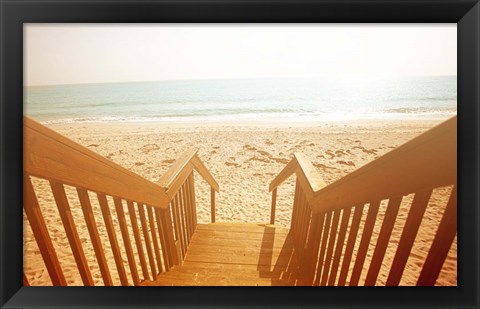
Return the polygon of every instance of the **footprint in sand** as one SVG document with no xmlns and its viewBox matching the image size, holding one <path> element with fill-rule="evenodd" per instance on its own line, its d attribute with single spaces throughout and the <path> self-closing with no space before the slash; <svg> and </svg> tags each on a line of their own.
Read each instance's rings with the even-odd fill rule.
<svg viewBox="0 0 480 309">
<path fill-rule="evenodd" d="M 246 144 L 242 147 L 247 150 L 254 151 L 258 149 L 248 144 Z"/>
<path fill-rule="evenodd" d="M 337 170 L 337 168 L 328 166 L 324 164 L 318 163 L 314 163 L 313 165 L 318 168 L 322 169 L 323 170 L 329 169 L 333 169 Z"/>
<path fill-rule="evenodd" d="M 333 159 L 335 156 L 335 154 L 330 150 L 328 150 L 324 153 L 329 156 L 331 157 L 328 159 Z"/>
<path fill-rule="evenodd" d="M 345 161 L 341 160 L 336 162 L 339 164 L 351 166 L 355 166 L 355 164 L 351 161 Z"/>
<path fill-rule="evenodd" d="M 135 166 L 141 166 L 145 164 L 142 162 L 137 162 L 136 161 Z"/>
<path fill-rule="evenodd" d="M 86 147 L 97 147 L 101 145 L 96 144 L 91 144 Z"/>
<path fill-rule="evenodd" d="M 375 149 L 363 149 L 361 150 L 365 153 L 372 154 L 376 154 L 377 152 L 377 150 Z"/>
<path fill-rule="evenodd" d="M 170 164 L 176 161 L 175 159 L 168 159 L 170 160 L 165 160 L 160 163 L 164 164 Z"/>
<path fill-rule="evenodd" d="M 271 157 L 272 160 L 278 163 L 286 164 L 290 162 L 290 160 L 289 159 L 281 158 Z"/>
<path fill-rule="evenodd" d="M 262 150 L 258 150 L 257 152 L 261 155 L 263 156 L 270 157 L 271 157 L 271 154 L 267 152 Z"/>
<path fill-rule="evenodd" d="M 272 162 L 269 159 L 256 156 L 254 156 L 252 157 L 246 161 L 244 162 L 247 163 L 253 161 L 258 161 L 268 163 Z"/>
<path fill-rule="evenodd" d="M 140 149 L 143 153 L 148 153 L 152 151 L 160 149 L 160 147 L 156 144 L 145 144 L 147 145 L 143 145 Z"/>
<path fill-rule="evenodd" d="M 230 166 L 239 167 L 240 165 L 240 164 L 233 162 L 228 162 L 228 161 L 224 163 L 226 166 Z"/>
<path fill-rule="evenodd" d="M 342 149 L 335 151 L 335 153 L 337 156 L 341 156 L 345 155 L 345 153 L 343 149 Z"/>
</svg>

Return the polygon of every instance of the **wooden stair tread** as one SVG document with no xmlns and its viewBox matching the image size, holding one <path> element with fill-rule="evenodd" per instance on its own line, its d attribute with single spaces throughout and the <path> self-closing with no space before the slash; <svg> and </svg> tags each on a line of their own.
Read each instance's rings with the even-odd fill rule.
<svg viewBox="0 0 480 309">
<path fill-rule="evenodd" d="M 211 224 L 198 224 L 190 244 L 183 264 L 176 266 L 169 271 L 160 274 L 155 281 L 144 281 L 141 285 L 150 286 L 241 286 L 302 285 L 309 284 L 308 280 L 297 280 L 300 276 L 298 270 L 298 265 L 294 256 L 292 242 L 288 235 L 288 229 L 267 224 L 237 223 L 213 223 Z"/>
</svg>

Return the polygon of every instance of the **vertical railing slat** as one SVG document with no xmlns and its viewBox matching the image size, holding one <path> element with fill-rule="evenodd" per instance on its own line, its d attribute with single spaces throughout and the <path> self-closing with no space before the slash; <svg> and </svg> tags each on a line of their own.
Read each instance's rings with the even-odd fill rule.
<svg viewBox="0 0 480 309">
<path fill-rule="evenodd" d="M 111 214 L 106 196 L 102 193 L 97 193 L 97 196 L 101 210 L 107 232 L 111 246 L 115 262 L 120 279 L 121 285 L 125 286 L 129 285 L 125 271 L 122 258 L 113 224 L 112 217 L 111 219 Z"/>
<path fill-rule="evenodd" d="M 127 201 L 127 205 L 130 219 L 133 232 L 136 246 L 139 257 L 140 262 L 143 276 L 145 281 L 150 279 L 150 277 L 148 271 L 147 265 L 140 235 L 137 220 L 137 218 L 133 202 L 129 201 Z"/>
<path fill-rule="evenodd" d="M 336 243 L 334 257 L 328 281 L 328 285 L 331 286 L 335 285 L 335 282 L 337 274 L 343 247 L 344 245 L 346 233 L 350 217 L 351 209 L 350 207 L 343 209 L 342 218 L 338 235 Z"/>
<path fill-rule="evenodd" d="M 193 171 L 188 178 L 190 191 L 190 195 L 192 204 L 193 217 L 194 225 L 194 231 L 195 231 L 197 224 L 197 216 L 196 205 L 195 186 Z"/>
<path fill-rule="evenodd" d="M 50 181 L 50 184 L 64 228 L 78 268 L 82 281 L 85 286 L 93 286 L 94 284 L 93 280 L 78 233 L 70 207 L 63 185 L 60 183 Z"/>
<path fill-rule="evenodd" d="M 216 222 L 216 217 L 215 200 L 215 191 L 213 187 L 212 186 L 210 190 L 211 194 L 211 222 L 214 223 Z"/>
<path fill-rule="evenodd" d="M 195 230 L 194 223 L 194 219 L 195 213 L 193 207 L 192 195 L 189 176 L 186 182 L 185 183 L 185 195 L 187 202 L 187 208 L 188 206 L 190 216 L 189 217 L 189 222 L 188 226 L 190 231 L 190 235 L 194 236 L 193 235 Z"/>
<path fill-rule="evenodd" d="M 191 219 L 191 210 L 189 206 L 189 202 L 187 196 L 187 194 L 186 183 L 184 183 L 181 188 L 181 197 L 185 215 L 185 226 L 187 237 L 187 243 L 190 244 L 191 239 L 192 235 L 190 227 L 191 222 L 190 217 Z"/>
<path fill-rule="evenodd" d="M 158 273 L 162 273 L 163 269 L 162 268 L 162 264 L 159 246 L 156 229 L 155 226 L 155 220 L 153 212 L 153 207 L 149 205 L 146 205 L 147 209 L 148 219 L 149 219 L 150 229 L 152 240 L 154 250 L 158 268 Z"/>
<path fill-rule="evenodd" d="M 153 280 L 155 280 L 157 275 L 157 271 L 156 268 L 154 255 L 152 247 L 152 244 L 149 232 L 148 231 L 148 227 L 145 212 L 144 205 L 140 203 L 137 203 L 138 211 L 140 216 L 141 224 L 145 241 L 145 244 L 147 249 L 147 253 L 149 258 L 149 262 L 152 274 Z"/>
<path fill-rule="evenodd" d="M 184 237 L 185 255 L 188 248 L 189 243 L 188 234 L 188 229 L 186 221 L 186 217 L 185 206 L 182 196 L 182 190 L 180 189 L 177 194 L 176 196 L 179 209 L 181 223 L 183 236 Z"/>
<path fill-rule="evenodd" d="M 177 239 L 180 250 L 181 256 L 181 260 L 183 260 L 185 255 L 185 251 L 186 251 L 184 247 L 183 233 L 181 223 L 180 215 L 177 201 L 175 196 L 172 200 L 171 204 L 173 213 L 175 230 L 176 231 Z"/>
<path fill-rule="evenodd" d="M 168 251 L 171 259 L 171 264 L 172 266 L 177 265 L 179 265 L 179 256 L 178 256 L 174 241 L 173 232 L 172 220 L 171 213 L 169 208 L 165 208 L 167 209 L 163 210 L 163 214 L 161 217 L 163 221 L 162 225 L 165 229 L 165 237 L 167 241 L 167 245 L 169 249 Z"/>
<path fill-rule="evenodd" d="M 300 194 L 299 193 L 300 186 L 299 185 L 298 181 L 297 179 L 295 186 L 294 200 L 293 203 L 291 220 L 290 227 L 290 234 L 292 235 L 292 239 L 296 239 L 297 229 L 298 224 L 297 224 L 298 202 Z"/>
<path fill-rule="evenodd" d="M 277 192 L 277 188 L 274 188 L 272 192 L 272 196 L 271 209 L 270 224 L 275 224 L 275 220 L 276 204 Z"/>
<path fill-rule="evenodd" d="M 327 243 L 328 240 L 331 221 L 332 216 L 332 212 L 330 211 L 326 213 L 326 216 L 323 228 L 322 237 L 322 242 L 319 256 L 318 260 L 317 271 L 315 279 L 314 285 L 319 285 L 321 277 L 323 270 L 324 259 L 326 251 Z"/>
<path fill-rule="evenodd" d="M 155 213 L 158 229 L 158 234 L 161 246 L 163 258 L 163 262 L 165 269 L 165 271 L 167 271 L 171 268 L 170 261 L 168 255 L 168 250 L 165 238 L 163 223 L 161 216 L 161 209 L 157 208 L 155 208 Z"/>
<path fill-rule="evenodd" d="M 333 217 L 330 230 L 330 234 L 328 243 L 328 247 L 325 258 L 325 263 L 320 284 L 322 286 L 326 285 L 332 260 L 334 249 L 337 231 L 338 227 L 338 223 L 340 218 L 340 214 L 341 210 L 336 210 L 338 211 L 334 211 Z"/>
<path fill-rule="evenodd" d="M 322 235 L 323 230 L 323 226 L 325 218 L 325 213 L 321 212 L 323 213 L 313 215 L 314 220 L 313 220 L 308 242 L 310 245 L 307 244 L 308 257 L 306 263 L 307 261 L 308 267 L 306 264 L 307 270 L 308 278 L 313 280 L 315 275 L 316 266 L 317 266 L 320 243 Z"/>
<path fill-rule="evenodd" d="M 120 198 L 114 197 L 114 203 L 119 223 L 123 241 L 125 248 L 128 262 L 134 284 L 135 286 L 139 286 L 140 283 L 137 268 L 136 262 L 134 257 L 132 247 L 128 230 L 126 222 L 125 215 L 122 202 Z"/>
<path fill-rule="evenodd" d="M 379 208 L 380 201 L 376 201 L 371 203 L 370 203 L 367 216 L 364 227 L 358 251 L 357 252 L 356 258 L 349 285 L 354 286 L 358 285 L 359 280 L 362 272 L 370 242 Z"/>
<path fill-rule="evenodd" d="M 433 286 L 436 282 L 455 236 L 457 232 L 457 186 L 455 185 L 452 191 L 448 202 L 431 247 L 424 264 L 416 285 L 423 286 Z"/>
<path fill-rule="evenodd" d="M 375 248 L 370 266 L 367 275 L 364 286 L 374 286 L 376 282 L 385 254 L 398 213 L 399 209 L 402 199 L 401 195 L 400 197 L 391 198 L 389 201 L 381 229 Z"/>
<path fill-rule="evenodd" d="M 422 219 L 432 193 L 432 189 L 416 193 L 409 212 L 399 243 L 389 274 L 386 285 L 389 286 L 396 286 L 399 284 L 410 253 Z"/>
<path fill-rule="evenodd" d="M 355 206 L 354 214 L 350 228 L 349 234 L 342 263 L 338 284 L 338 286 L 344 286 L 346 282 L 346 278 L 347 278 L 351 260 L 354 248 L 361 219 L 363 212 L 364 204 Z"/>
<path fill-rule="evenodd" d="M 84 216 L 88 230 L 97 260 L 104 284 L 106 286 L 112 286 L 113 282 L 110 273 L 105 255 L 104 249 L 101 241 L 96 223 L 95 216 L 93 212 L 91 203 L 86 189 L 77 188 L 77 192 Z"/>
<path fill-rule="evenodd" d="M 47 228 L 36 196 L 29 176 L 24 174 L 23 178 L 24 200 L 23 205 L 25 212 L 44 262 L 52 282 L 53 286 L 66 286 L 67 283 L 65 278 Z"/>
</svg>

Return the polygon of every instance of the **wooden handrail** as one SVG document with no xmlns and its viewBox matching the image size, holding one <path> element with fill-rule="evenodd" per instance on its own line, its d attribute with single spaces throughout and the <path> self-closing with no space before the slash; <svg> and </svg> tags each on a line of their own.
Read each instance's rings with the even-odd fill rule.
<svg viewBox="0 0 480 309">
<path fill-rule="evenodd" d="M 295 173 L 304 180 L 305 188 L 311 192 L 310 195 L 325 187 L 326 185 L 319 172 L 315 168 L 309 160 L 301 153 L 298 152 L 294 154 L 292 159 L 285 167 L 275 178 L 271 183 L 269 187 L 270 192 L 277 188 L 280 185 L 294 173 Z"/>
<path fill-rule="evenodd" d="M 379 235 L 373 248 L 371 264 L 364 284 L 375 286 L 403 197 L 412 194 L 413 198 L 387 279 L 386 285 L 398 285 L 405 270 L 406 264 L 434 188 L 453 186 L 449 201 L 428 256 L 423 266 L 417 285 L 434 285 L 456 234 L 457 141 L 456 136 L 457 117 L 455 116 L 390 152 L 344 177 L 330 185 L 326 186 L 318 172 L 302 154 L 295 153 L 292 159 L 271 183 L 269 188 L 272 194 L 271 224 L 274 224 L 277 187 L 295 172 L 296 186 L 293 202 L 290 232 L 296 252 L 303 263 L 301 272 L 316 285 L 335 285 L 338 273 L 338 285 L 345 285 L 349 276 L 348 285 L 353 286 L 358 285 L 363 271 L 369 250 L 380 204 L 383 200 L 388 200 L 388 205 Z M 368 204 L 366 219 L 362 220 L 364 208 Z M 354 213 L 350 226 L 348 225 L 353 208 Z M 359 245 L 354 255 L 354 248 L 359 240 Z M 342 265 L 339 269 L 339 260 L 343 257 Z M 345 245 L 345 254 L 341 253 Z M 353 269 L 349 266 L 353 261 Z"/>
<path fill-rule="evenodd" d="M 48 179 L 72 186 L 106 194 L 128 200 L 135 201 L 161 208 L 168 207 L 170 199 L 167 195 L 164 188 L 132 172 L 63 136 L 27 117 L 24 117 L 24 172 L 30 175 Z"/>
<path fill-rule="evenodd" d="M 443 186 L 451 184 L 456 181 L 457 143 L 456 133 L 457 115 L 415 138 L 401 146 L 327 186 L 326 187 L 320 175 L 302 154 L 296 153 L 292 159 L 270 184 L 269 190 L 272 191 L 276 188 L 292 174 L 296 173 L 301 185 L 305 191 L 307 199 L 312 206 L 312 213 L 340 209 L 355 204 L 366 203 L 372 200 L 379 200 L 386 199 L 392 196 L 399 196 L 411 193 L 423 189 Z"/>
<path fill-rule="evenodd" d="M 216 192 L 219 192 L 219 185 L 200 159 L 197 157 L 198 148 L 193 148 L 184 152 L 161 177 L 157 182 L 157 184 L 165 189 L 168 196 L 172 198 L 193 170 L 196 170 Z"/>
<path fill-rule="evenodd" d="M 219 192 L 219 185 L 197 156 L 198 149 L 192 149 L 184 153 L 160 179 L 157 184 L 149 181 L 137 175 L 29 118 L 24 117 L 24 209 L 52 281 L 53 285 L 67 285 L 66 281 L 40 209 L 30 176 L 48 180 L 79 271 L 84 285 L 94 285 L 93 278 L 87 260 L 88 251 L 84 250 L 77 231 L 76 220 L 71 211 L 71 206 L 63 185 L 72 186 L 76 188 L 84 217 L 105 285 L 114 285 L 105 258 L 102 241 L 99 236 L 97 223 L 99 218 L 95 218 L 88 191 L 96 193 L 121 284 L 126 286 L 130 284 L 129 277 L 124 264 L 122 254 L 126 254 L 131 277 L 134 285 L 139 285 L 142 280 L 155 279 L 158 274 L 169 269 L 183 261 L 197 224 L 194 179 L 193 171 L 196 170 L 211 186 L 212 223 L 215 221 L 215 192 Z M 123 253 L 114 227 L 112 214 L 107 196 L 112 197 L 125 251 Z M 135 203 L 139 214 L 151 270 L 151 277 L 148 270 L 136 215 Z M 140 275 L 134 251 L 136 246 L 142 270 Z M 132 226 L 127 224 L 125 201 Z M 133 229 L 133 239 L 129 229 Z"/>
<path fill-rule="evenodd" d="M 219 185 L 200 159 L 197 155 L 198 151 L 198 148 L 192 148 L 183 153 L 159 180 L 157 184 L 165 188 L 167 196 L 168 195 L 172 201 L 176 194 L 185 183 L 195 169 L 200 174 L 211 187 L 211 222 L 215 223 L 215 192 L 219 192 Z"/>
</svg>

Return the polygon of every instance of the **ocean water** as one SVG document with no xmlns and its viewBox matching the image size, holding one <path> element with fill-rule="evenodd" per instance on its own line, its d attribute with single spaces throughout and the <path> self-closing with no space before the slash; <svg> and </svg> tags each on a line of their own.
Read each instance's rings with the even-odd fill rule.
<svg viewBox="0 0 480 309">
<path fill-rule="evenodd" d="M 135 122 L 158 121 L 166 122 L 199 121 L 332 121 L 340 120 L 409 118 L 454 115 L 457 111 L 457 76 L 438 77 L 362 78 L 284 79 L 198 80 L 67 85 L 45 86 L 30 86 L 24 88 L 24 114 L 44 123 L 71 123 L 117 121 Z"/>
</svg>

